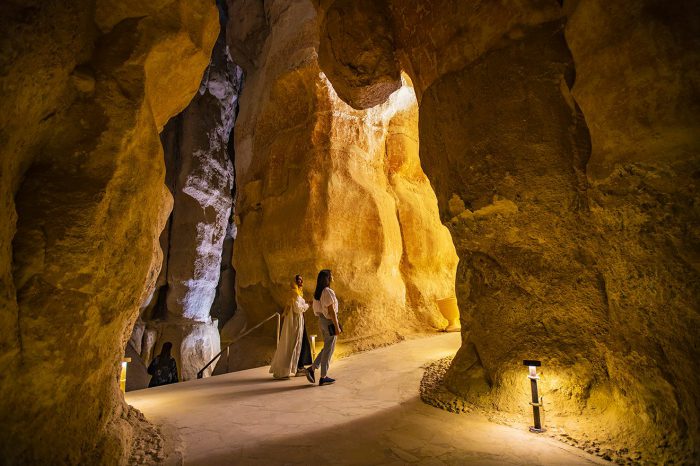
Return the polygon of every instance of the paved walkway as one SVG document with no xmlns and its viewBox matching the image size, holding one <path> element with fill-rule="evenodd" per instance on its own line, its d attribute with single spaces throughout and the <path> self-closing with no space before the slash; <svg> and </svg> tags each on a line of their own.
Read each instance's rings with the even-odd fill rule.
<svg viewBox="0 0 700 466">
<path fill-rule="evenodd" d="M 451 333 L 410 340 L 396 345 L 334 361 L 329 375 L 337 378 L 337 383 L 329 386 L 310 385 L 303 377 L 280 381 L 273 380 L 266 367 L 253 369 L 165 387 L 128 392 L 126 401 L 141 410 L 150 420 L 171 426 L 183 440 L 184 465 L 273 465 L 278 464 L 343 465 L 406 464 L 551 465 L 608 464 L 579 450 L 520 429 L 494 424 L 475 414 L 456 415 L 425 405 L 418 397 L 419 383 L 423 373 L 421 365 L 455 353 L 459 346 L 459 333 Z"/>
</svg>

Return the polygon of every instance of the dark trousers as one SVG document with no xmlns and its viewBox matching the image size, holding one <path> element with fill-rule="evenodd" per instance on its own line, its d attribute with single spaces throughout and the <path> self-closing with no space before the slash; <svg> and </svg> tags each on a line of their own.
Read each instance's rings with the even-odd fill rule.
<svg viewBox="0 0 700 466">
<path fill-rule="evenodd" d="M 298 369 L 301 369 L 307 366 L 312 364 L 312 360 L 311 349 L 308 336 L 304 326 L 302 341 L 302 345 L 299 360 L 297 366 Z"/>
</svg>

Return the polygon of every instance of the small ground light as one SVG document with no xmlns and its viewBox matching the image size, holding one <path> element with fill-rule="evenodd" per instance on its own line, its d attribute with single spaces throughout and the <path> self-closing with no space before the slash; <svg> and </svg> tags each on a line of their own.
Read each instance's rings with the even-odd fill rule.
<svg viewBox="0 0 700 466">
<path fill-rule="evenodd" d="M 125 393 L 126 380 L 127 374 L 127 365 L 130 361 L 131 363 L 131 358 L 126 357 L 122 359 L 120 375 L 120 388 L 123 393 Z"/>
<path fill-rule="evenodd" d="M 533 408 L 534 425 L 529 428 L 530 432 L 540 433 L 545 431 L 541 424 L 540 411 L 542 404 L 538 394 L 537 380 L 539 379 L 536 370 L 537 367 L 541 366 L 541 361 L 535 360 L 524 360 L 522 364 L 529 367 L 529 372 L 528 377 L 531 382 L 532 400 L 530 403 Z"/>
<path fill-rule="evenodd" d="M 312 361 L 315 360 L 316 354 L 316 339 L 317 335 L 316 334 L 312 334 L 311 336 L 310 334 L 311 340 L 311 347 L 312 357 Z"/>
</svg>

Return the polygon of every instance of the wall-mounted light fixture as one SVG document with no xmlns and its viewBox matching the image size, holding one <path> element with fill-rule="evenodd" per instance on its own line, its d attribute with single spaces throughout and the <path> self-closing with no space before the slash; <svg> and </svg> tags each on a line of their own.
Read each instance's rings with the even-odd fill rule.
<svg viewBox="0 0 700 466">
<path fill-rule="evenodd" d="M 528 377 L 531 383 L 532 400 L 530 404 L 533 408 L 534 425 L 529 428 L 530 432 L 540 433 L 545 431 L 541 423 L 540 410 L 542 404 L 538 394 L 537 380 L 539 379 L 536 370 L 537 367 L 541 366 L 541 361 L 535 360 L 524 360 L 522 365 L 529 366 L 529 372 Z"/>
</svg>

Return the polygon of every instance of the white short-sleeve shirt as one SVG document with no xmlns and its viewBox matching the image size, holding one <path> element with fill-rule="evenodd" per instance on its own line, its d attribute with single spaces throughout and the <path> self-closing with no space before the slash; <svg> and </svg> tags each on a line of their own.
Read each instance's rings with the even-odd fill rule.
<svg viewBox="0 0 700 466">
<path fill-rule="evenodd" d="M 327 309 L 329 305 L 332 305 L 333 311 L 336 316 L 338 312 L 338 302 L 335 294 L 333 290 L 328 287 L 326 287 L 322 292 L 320 300 L 313 299 L 313 311 L 316 316 L 322 315 L 329 320 L 333 320 L 332 316 Z"/>
</svg>

